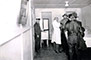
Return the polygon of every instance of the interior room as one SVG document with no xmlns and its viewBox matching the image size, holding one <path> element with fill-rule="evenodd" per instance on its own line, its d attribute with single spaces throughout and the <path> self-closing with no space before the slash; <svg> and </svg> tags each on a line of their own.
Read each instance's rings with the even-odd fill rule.
<svg viewBox="0 0 91 60">
<path fill-rule="evenodd" d="M 89 49 L 91 46 L 91 40 L 90 42 L 91 38 L 91 25 L 90 27 L 91 23 L 90 24 L 91 20 L 90 22 L 91 16 L 91 11 L 90 13 L 91 7 L 91 1 L 89 0 L 33 0 L 34 10 L 35 14 L 35 18 L 40 18 L 40 25 L 42 30 L 44 29 L 45 29 L 44 27 L 45 23 L 47 27 L 47 22 L 45 22 L 45 20 L 49 20 L 48 23 L 49 24 L 47 28 L 48 29 L 50 29 L 43 32 L 43 30 L 41 33 L 41 47 L 43 47 L 43 44 L 47 46 L 47 50 L 49 46 L 50 47 L 50 44 L 52 39 L 52 23 L 55 17 L 59 17 L 59 20 L 62 20 L 63 19 L 62 15 L 66 13 L 68 14 L 72 12 L 76 12 L 78 17 L 77 19 L 82 22 L 82 24 L 85 29 L 85 35 L 84 39 L 86 44 L 88 48 L 88 52 L 89 50 Z M 42 54 L 45 56 L 41 56 L 33 59 L 36 60 L 41 60 L 39 59 L 48 60 L 55 60 L 57 58 L 61 60 L 61 58 L 60 56 L 60 58 L 58 57 L 53 58 L 53 57 L 50 52 L 49 55 L 47 57 L 46 54 L 47 53 L 49 52 L 48 50 L 45 54 L 46 49 L 44 52 L 44 50 L 39 54 L 42 55 Z M 88 56 L 88 58 L 83 58 L 83 60 L 87 60 L 91 59 L 91 57 L 90 59 L 88 55 L 90 54 L 86 53 L 88 54 L 84 56 Z M 62 60 L 66 60 L 67 59 L 62 59 Z M 58 55 L 61 56 L 60 54 Z M 35 22 L 34 20 L 33 22 Z M 49 51 L 50 49 L 49 47 Z"/>
<path fill-rule="evenodd" d="M 54 20 L 59 19 L 61 22 L 63 18 L 64 17 L 62 17 L 65 13 L 69 15 L 71 13 L 76 12 L 77 14 L 77 20 L 83 23 L 82 24 L 82 25 L 85 29 L 85 35 L 83 39 L 85 41 L 87 48 L 86 50 L 81 52 L 81 56 L 82 60 L 91 60 L 91 20 L 90 22 L 91 16 L 91 0 L 0 0 L 0 60 L 68 60 L 66 53 L 65 54 L 62 50 L 58 53 L 56 53 L 56 52 L 52 46 L 56 44 L 54 42 L 54 44 L 52 43 L 53 37 L 52 39 L 53 31 L 53 26 L 52 24 Z M 38 31 L 36 28 L 40 29 L 41 30 L 37 33 L 41 32 L 41 38 L 38 45 L 39 45 L 40 49 L 39 54 L 36 53 L 35 50 L 36 41 L 34 41 L 38 39 L 35 39 L 35 29 Z M 34 28 L 36 22 L 40 23 L 36 25 L 38 27 Z M 60 34 L 58 29 L 58 31 L 55 33 L 59 33 Z M 37 37 L 40 37 L 40 35 L 37 35 Z M 55 36 L 59 36 L 59 35 L 55 35 L 54 33 Z M 65 48 L 68 50 L 70 49 Z M 61 46 L 60 44 L 59 47 Z M 57 25 L 56 23 L 55 25 Z"/>
</svg>

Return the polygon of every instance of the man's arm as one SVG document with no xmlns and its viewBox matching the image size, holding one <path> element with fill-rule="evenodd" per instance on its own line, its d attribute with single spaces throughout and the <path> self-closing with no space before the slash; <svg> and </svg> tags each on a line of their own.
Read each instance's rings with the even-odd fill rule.
<svg viewBox="0 0 91 60">
<path fill-rule="evenodd" d="M 69 23 L 68 23 L 66 24 L 65 25 L 65 35 L 68 40 L 68 33 Z"/>
</svg>

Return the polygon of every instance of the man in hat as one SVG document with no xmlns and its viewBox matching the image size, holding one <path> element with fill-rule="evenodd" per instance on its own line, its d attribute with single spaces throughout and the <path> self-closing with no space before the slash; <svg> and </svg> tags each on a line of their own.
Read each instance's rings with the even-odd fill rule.
<svg viewBox="0 0 91 60">
<path fill-rule="evenodd" d="M 78 17 L 76 12 L 71 13 L 73 14 L 69 14 L 69 17 L 73 15 L 74 15 L 75 19 L 74 19 L 80 26 L 82 31 L 80 32 L 83 38 L 85 36 L 84 31 L 85 33 L 85 30 L 83 26 L 82 27 L 82 22 L 77 20 L 76 18 Z"/>
<path fill-rule="evenodd" d="M 68 54 L 68 45 L 65 33 L 65 24 L 71 21 L 68 19 L 68 15 L 66 14 L 65 14 L 62 16 L 63 18 L 60 23 L 61 24 L 62 24 L 61 32 L 61 36 L 62 38 L 61 39 L 63 50 L 66 54 L 67 56 Z"/>
<path fill-rule="evenodd" d="M 36 22 L 34 25 L 34 33 L 35 37 L 34 35 L 35 39 L 35 52 L 38 53 L 39 53 L 40 49 L 40 45 L 41 37 L 41 32 L 40 23 L 39 25 L 40 18 L 38 18 L 37 17 Z"/>
<path fill-rule="evenodd" d="M 79 42 L 78 44 L 79 40 L 79 33 L 82 32 L 82 28 L 80 27 L 82 27 L 81 22 L 77 21 L 76 17 L 77 19 L 77 13 L 73 12 L 72 14 L 69 14 L 69 18 L 71 21 L 70 22 L 66 24 L 66 29 L 68 33 L 68 40 L 67 40 L 69 48 L 69 54 L 68 59 L 71 60 L 76 60 L 74 59 L 79 60 L 80 60 L 80 56 L 79 47 Z"/>
</svg>

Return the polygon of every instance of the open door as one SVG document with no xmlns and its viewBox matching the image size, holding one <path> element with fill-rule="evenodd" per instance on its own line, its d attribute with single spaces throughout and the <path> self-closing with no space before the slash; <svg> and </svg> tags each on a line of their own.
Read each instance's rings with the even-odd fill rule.
<svg viewBox="0 0 91 60">
<path fill-rule="evenodd" d="M 41 38 L 43 42 L 44 39 L 47 43 L 47 47 L 48 46 L 49 34 L 49 19 L 47 18 L 43 18 L 43 24 L 41 25 L 43 25 L 42 38 Z"/>
</svg>

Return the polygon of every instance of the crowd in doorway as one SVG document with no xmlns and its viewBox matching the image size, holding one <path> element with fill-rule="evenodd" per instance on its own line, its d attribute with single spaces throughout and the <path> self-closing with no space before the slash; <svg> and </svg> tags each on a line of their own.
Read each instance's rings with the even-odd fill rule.
<svg viewBox="0 0 91 60">
<path fill-rule="evenodd" d="M 85 42 L 83 38 L 85 35 L 84 33 L 85 29 L 82 25 L 82 22 L 76 19 L 78 18 L 78 17 L 76 12 L 73 12 L 69 14 L 65 14 L 62 16 L 63 18 L 64 19 L 60 20 L 59 17 L 55 17 L 52 23 L 53 31 L 52 37 L 52 41 L 51 41 L 53 49 L 55 52 L 56 53 L 58 54 L 62 52 L 65 52 L 66 56 L 67 54 L 68 60 L 81 60 L 81 51 L 82 51 L 86 50 L 86 46 Z M 39 53 L 40 49 L 41 35 L 41 29 L 39 25 L 39 20 L 41 19 L 37 19 L 35 24 L 34 25 L 35 40 L 35 52 L 38 53 Z"/>
</svg>

